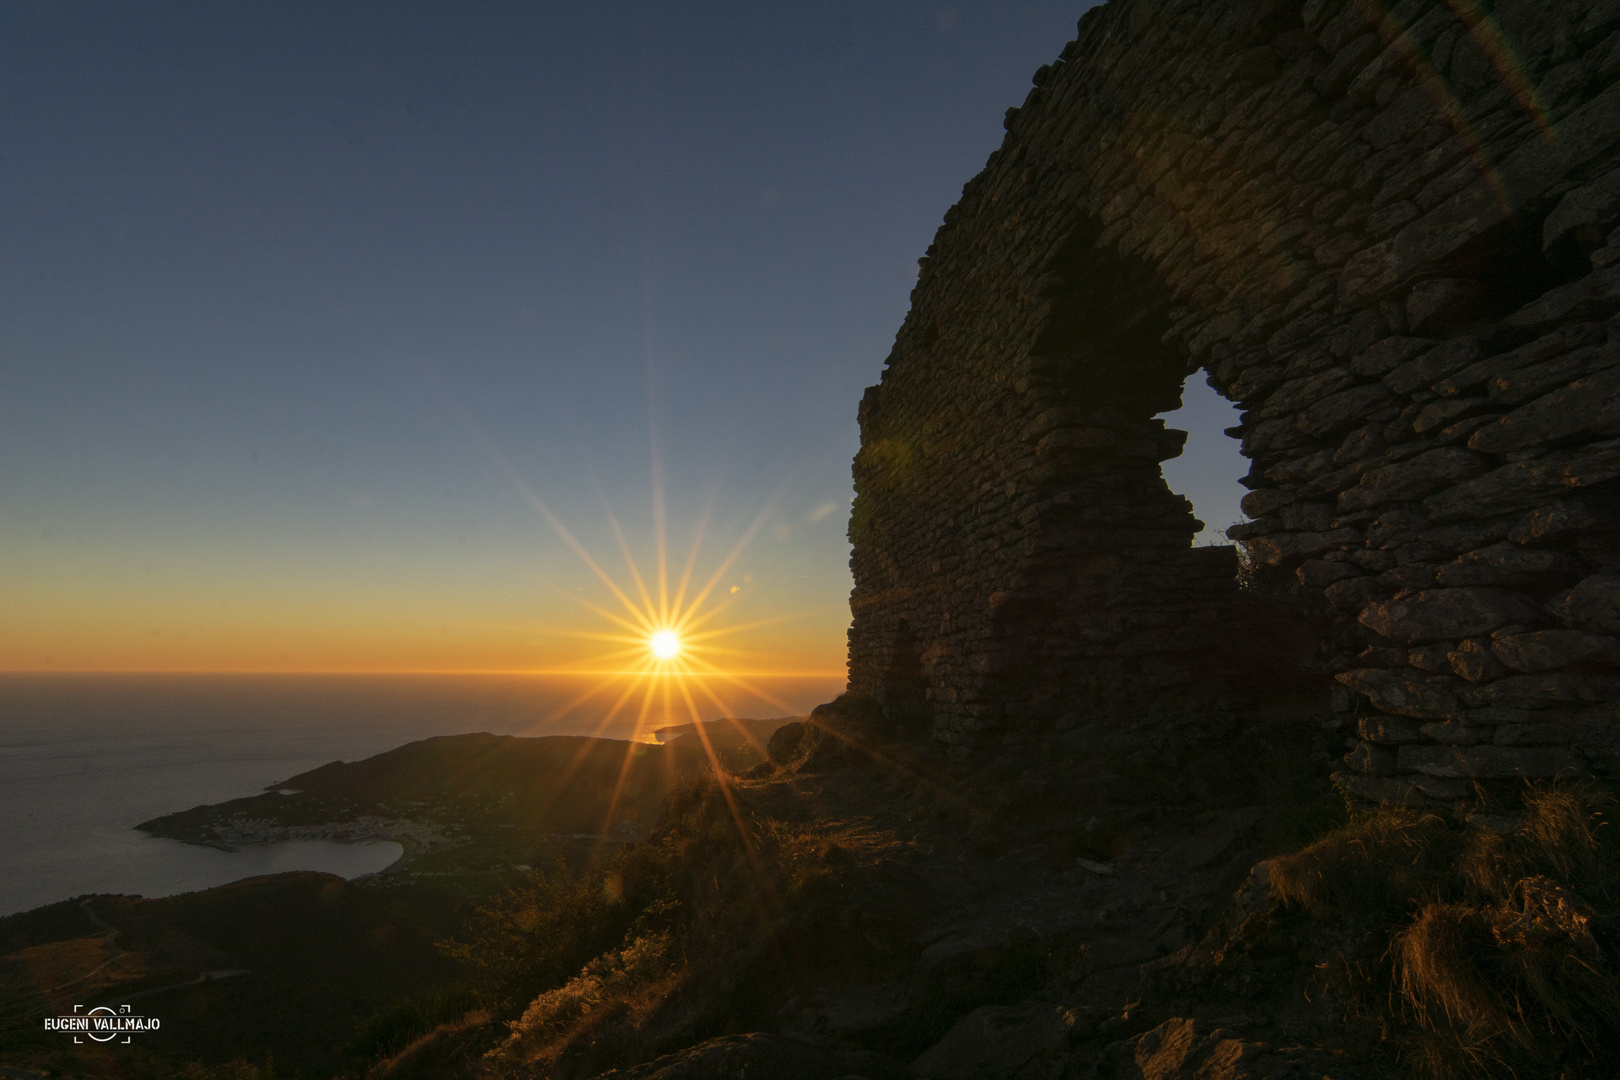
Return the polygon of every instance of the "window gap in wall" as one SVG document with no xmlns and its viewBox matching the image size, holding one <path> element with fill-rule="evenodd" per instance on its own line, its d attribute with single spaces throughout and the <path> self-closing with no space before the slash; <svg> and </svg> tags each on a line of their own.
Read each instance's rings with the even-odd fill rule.
<svg viewBox="0 0 1620 1080">
<path fill-rule="evenodd" d="M 1242 456 L 1239 441 L 1225 434 L 1224 429 L 1240 424 L 1240 409 L 1209 386 L 1202 370 L 1188 377 L 1182 389 L 1180 408 L 1157 415 L 1171 428 L 1189 432 L 1183 454 L 1163 463 L 1163 475 L 1171 490 L 1188 498 L 1204 528 L 1194 539 L 1194 546 L 1223 545 L 1230 543 L 1225 536 L 1226 528 L 1244 519 L 1239 503 L 1246 491 L 1237 480 L 1248 472 L 1249 462 Z"/>
</svg>

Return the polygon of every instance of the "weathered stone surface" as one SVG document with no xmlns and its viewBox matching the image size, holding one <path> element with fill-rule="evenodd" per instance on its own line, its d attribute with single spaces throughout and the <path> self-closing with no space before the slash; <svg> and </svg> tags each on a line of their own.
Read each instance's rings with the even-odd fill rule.
<svg viewBox="0 0 1620 1080">
<path fill-rule="evenodd" d="M 1345 562 L 1327 562 L 1320 560 L 1307 560 L 1297 568 L 1296 575 L 1301 584 L 1311 588 L 1324 588 L 1346 578 L 1364 575 L 1364 571 L 1353 565 Z"/>
<path fill-rule="evenodd" d="M 1620 266 L 1597 271 L 1575 282 L 1550 291 L 1512 315 L 1507 321 L 1510 326 L 1526 330 L 1539 331 L 1564 323 L 1607 317 L 1620 303 Z"/>
<path fill-rule="evenodd" d="M 1542 232 L 1543 250 L 1556 257 L 1581 259 L 1603 245 L 1605 236 L 1620 219 L 1620 170 L 1612 171 L 1595 181 L 1567 193 L 1543 223 Z"/>
<path fill-rule="evenodd" d="M 1584 770 L 1582 761 L 1565 749 L 1550 747 L 1501 747 L 1493 745 L 1459 747 L 1408 745 L 1398 750 L 1398 767 L 1403 772 L 1416 772 L 1435 777 L 1479 779 L 1522 778 L 1549 778 L 1578 774 Z"/>
<path fill-rule="evenodd" d="M 1380 709 L 1402 716 L 1424 719 L 1444 719 L 1460 709 L 1459 701 L 1446 684 L 1422 681 L 1379 669 L 1358 669 L 1340 673 L 1334 678 L 1366 695 Z M 1363 738 L 1369 738 L 1368 733 L 1364 729 Z"/>
<path fill-rule="evenodd" d="M 1478 392 L 1488 381 L 1502 373 L 1540 365 L 1549 359 L 1579 348 L 1603 341 L 1605 337 L 1601 323 L 1578 322 L 1571 325 L 1560 326 L 1515 349 L 1485 357 L 1436 382 L 1432 388 L 1442 396 L 1455 396 Z"/>
<path fill-rule="evenodd" d="M 1589 662 L 1613 663 L 1620 662 L 1620 643 L 1613 638 L 1571 630 L 1553 629 L 1494 638 L 1491 644 L 1492 651 L 1503 664 L 1518 671 L 1534 673 Z"/>
<path fill-rule="evenodd" d="M 1471 705 L 1534 709 L 1561 703 L 1614 701 L 1620 699 L 1620 679 L 1567 673 L 1545 673 L 1512 676 L 1479 686 L 1472 686 L 1459 692 L 1462 699 Z"/>
<path fill-rule="evenodd" d="M 1501 453 L 1545 444 L 1580 434 L 1591 434 L 1605 437 L 1620 434 L 1620 369 L 1611 369 L 1578 380 L 1510 413 L 1473 434 L 1467 443 L 1473 450 L 1490 453 Z"/>
<path fill-rule="evenodd" d="M 1444 447 L 1427 452 L 1400 463 L 1373 469 L 1363 474 L 1358 485 L 1341 494 L 1338 501 L 1340 511 L 1346 513 L 1378 506 L 1389 502 L 1414 500 L 1487 471 L 1491 464 L 1484 455 L 1458 447 Z"/>
<path fill-rule="evenodd" d="M 1443 586 L 1458 587 L 1481 585 L 1504 586 L 1521 586 L 1568 574 L 1569 559 L 1554 551 L 1527 550 L 1511 543 L 1499 543 L 1463 555 L 1453 562 L 1436 567 L 1435 580 Z"/>
<path fill-rule="evenodd" d="M 1554 500 L 1577 489 L 1606 482 L 1620 476 L 1620 442 L 1610 441 L 1589 444 L 1585 449 L 1549 454 L 1531 461 L 1510 463 L 1424 500 L 1424 508 L 1436 523 L 1478 516 L 1482 517 L 1522 510 Z"/>
<path fill-rule="evenodd" d="M 1387 715 L 1377 715 L 1359 718 L 1357 726 L 1362 739 L 1368 742 L 1389 745 L 1397 745 L 1403 743 L 1424 741 L 1425 737 L 1421 732 L 1418 725 Z M 1353 689 L 1357 689 L 1356 680 L 1345 680 L 1345 684 Z"/>
<path fill-rule="evenodd" d="M 1612 634 L 1620 634 L 1620 575 L 1604 573 L 1587 577 L 1571 588 L 1554 597 L 1548 604 L 1549 611 L 1567 625 Z"/>
<path fill-rule="evenodd" d="M 1356 577 L 1337 582 L 1323 590 L 1325 598 L 1336 608 L 1346 611 L 1359 611 L 1369 603 L 1375 600 L 1389 595 L 1390 589 L 1377 577 Z"/>
<path fill-rule="evenodd" d="M 1424 646 L 1409 651 L 1407 661 L 1409 666 L 1432 673 L 1451 672 L 1450 654 L 1455 651 L 1455 645 L 1451 643 L 1439 643 L 1434 645 Z"/>
<path fill-rule="evenodd" d="M 1075 1021 L 1073 1015 L 1064 1009 L 1052 1007 L 1017 1008 L 998 1006 L 987 1006 L 975 1010 L 961 1020 L 937 1043 L 916 1059 L 908 1069 L 912 1077 L 942 1080 L 972 1080 L 984 1076 L 1009 1076 L 1037 1055 L 1062 1048 Z"/>
<path fill-rule="evenodd" d="M 1431 338 L 1395 336 L 1383 339 L 1352 359 L 1350 366 L 1353 372 L 1364 377 L 1373 378 L 1384 376 L 1401 367 L 1415 357 L 1430 351 L 1435 343 Z"/>
<path fill-rule="evenodd" d="M 1420 726 L 1421 733 L 1435 742 L 1447 745 L 1470 746 L 1494 741 L 1494 729 L 1489 727 L 1481 727 L 1455 720 L 1426 723 Z"/>
<path fill-rule="evenodd" d="M 782 726 L 772 733 L 767 744 L 767 754 L 772 761 L 778 764 L 785 764 L 795 757 L 803 741 L 805 733 L 805 723 L 798 721 L 792 721 Z"/>
<path fill-rule="evenodd" d="M 1173 1018 L 1124 1044 L 1116 1060 L 1111 1052 L 1102 1063 L 1107 1075 L 1122 1080 L 1316 1080 L 1335 1067 L 1332 1057 L 1322 1052 L 1300 1047 L 1277 1049 L 1263 1043 L 1247 1041 L 1231 1032 L 1200 1020 Z"/>
<path fill-rule="evenodd" d="M 1556 541 L 1574 532 L 1595 527 L 1603 521 L 1587 501 L 1571 499 L 1559 501 L 1531 512 L 1512 526 L 1506 538 L 1519 545 L 1536 545 Z"/>
<path fill-rule="evenodd" d="M 1250 541 L 1248 547 L 1252 555 L 1267 565 L 1280 565 L 1297 558 L 1335 549 L 1359 539 L 1359 534 L 1347 529 L 1323 533 L 1306 532 L 1264 536 Z"/>
<path fill-rule="evenodd" d="M 1363 741 L 1354 749 L 1345 755 L 1343 760 L 1348 767 L 1360 774 L 1383 777 L 1395 775 L 1396 767 L 1396 753 L 1392 750 Z"/>
<path fill-rule="evenodd" d="M 1488 646 L 1476 640 L 1468 640 L 1459 644 L 1458 648 L 1448 654 L 1447 659 L 1454 673 L 1466 680 L 1474 682 L 1497 678 L 1505 674 L 1505 670 Z"/>
<path fill-rule="evenodd" d="M 1493 743 L 1502 746 L 1554 745 L 1571 742 L 1572 730 L 1568 724 L 1555 721 L 1539 722 L 1502 724 L 1494 730 Z"/>
<path fill-rule="evenodd" d="M 1478 636 L 1512 623 L 1541 621 L 1544 613 L 1529 597 L 1499 589 L 1472 587 L 1464 588 L 1427 590 L 1405 599 L 1382 601 L 1370 605 L 1358 618 L 1362 624 L 1387 638 L 1410 644 Z"/>
<path fill-rule="evenodd" d="M 1414 774 L 1399 775 L 1388 777 L 1374 777 L 1345 772 L 1333 773 L 1332 780 L 1338 788 L 1367 801 L 1397 806 L 1431 806 L 1442 800 L 1464 798 L 1471 792 L 1467 781 L 1437 778 Z"/>
<path fill-rule="evenodd" d="M 1480 304 L 1480 287 L 1478 281 L 1467 279 L 1434 279 L 1419 284 L 1412 289 L 1406 304 L 1407 321 L 1411 329 L 1419 333 L 1442 328 L 1465 320 Z"/>
</svg>

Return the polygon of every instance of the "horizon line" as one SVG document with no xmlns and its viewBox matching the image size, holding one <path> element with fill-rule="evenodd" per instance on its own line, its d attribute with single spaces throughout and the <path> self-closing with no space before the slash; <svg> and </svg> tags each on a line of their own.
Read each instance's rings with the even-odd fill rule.
<svg viewBox="0 0 1620 1080">
<path fill-rule="evenodd" d="M 422 670 L 372 669 L 136 669 L 96 668 L 74 669 L 50 668 L 0 668 L 0 675 L 268 675 L 276 676 L 351 675 L 390 675 L 405 676 L 460 675 L 552 676 L 571 675 L 598 677 L 638 676 L 700 678 L 748 677 L 755 678 L 847 678 L 847 671 L 736 671 L 714 672 L 663 672 L 638 670 L 524 669 L 444 669 Z"/>
</svg>

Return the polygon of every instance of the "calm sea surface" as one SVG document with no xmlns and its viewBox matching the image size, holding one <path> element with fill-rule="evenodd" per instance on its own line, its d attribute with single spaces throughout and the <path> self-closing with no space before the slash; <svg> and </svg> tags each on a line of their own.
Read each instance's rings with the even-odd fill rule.
<svg viewBox="0 0 1620 1080">
<path fill-rule="evenodd" d="M 331 760 L 357 760 L 420 738 L 477 731 L 521 735 L 588 734 L 634 738 L 641 695 L 612 721 L 605 716 L 626 687 L 587 677 L 515 676 L 0 675 L 0 916 L 94 891 L 159 896 L 206 888 L 252 875 L 289 870 L 320 870 L 352 877 L 380 870 L 399 857 L 400 847 L 390 842 L 347 845 L 309 841 L 264 845 L 233 854 L 145 836 L 132 826 L 161 814 L 257 793 L 268 785 Z M 701 710 L 704 720 L 730 715 L 758 718 L 802 713 L 842 691 L 842 678 L 757 678 L 748 681 L 760 694 L 732 686 Z M 642 728 L 691 719 L 653 700 Z"/>
</svg>

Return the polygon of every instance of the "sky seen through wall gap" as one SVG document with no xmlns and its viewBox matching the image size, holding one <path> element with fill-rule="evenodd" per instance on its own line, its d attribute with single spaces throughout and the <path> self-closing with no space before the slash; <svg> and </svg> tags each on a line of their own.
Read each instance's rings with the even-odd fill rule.
<svg viewBox="0 0 1620 1080">
<path fill-rule="evenodd" d="M 1192 500 L 1196 517 L 1205 524 L 1194 540 L 1195 546 L 1228 544 L 1224 530 L 1244 518 L 1239 503 L 1246 491 L 1237 481 L 1249 471 L 1249 461 L 1241 455 L 1240 441 L 1225 434 L 1224 429 L 1239 425 L 1241 410 L 1208 385 L 1206 376 L 1201 370 L 1188 377 L 1182 390 L 1182 406 L 1171 412 L 1159 414 L 1169 428 L 1189 431 L 1189 436 L 1182 455 L 1163 463 L 1163 475 L 1171 490 Z"/>
</svg>

